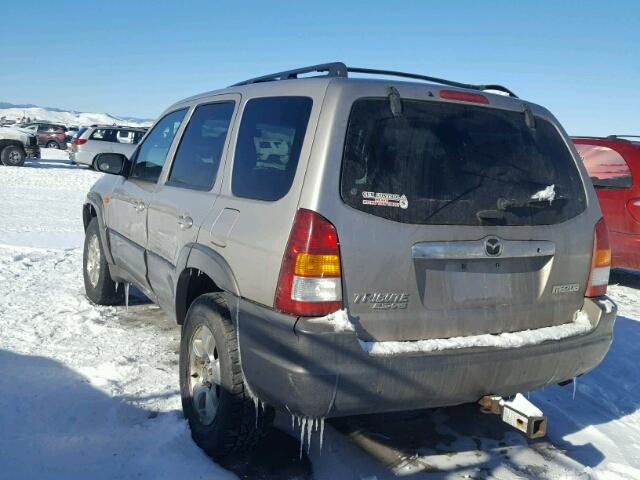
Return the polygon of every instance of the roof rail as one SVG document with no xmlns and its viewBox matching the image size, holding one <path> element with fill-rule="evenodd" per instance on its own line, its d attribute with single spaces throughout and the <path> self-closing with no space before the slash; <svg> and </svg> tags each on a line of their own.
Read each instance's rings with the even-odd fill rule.
<svg viewBox="0 0 640 480">
<path fill-rule="evenodd" d="M 630 139 L 628 138 L 640 139 L 640 135 L 610 135 L 606 138 L 615 139 Z"/>
<path fill-rule="evenodd" d="M 266 75 L 250 79 L 237 83 L 231 86 L 238 86 L 271 81 L 293 79 L 297 79 L 300 74 L 320 72 L 327 72 L 327 77 L 347 77 L 347 68 L 345 64 L 340 62 L 334 62 L 295 69 Z"/>
<path fill-rule="evenodd" d="M 299 75 L 309 73 L 319 73 L 326 72 L 326 77 L 338 77 L 347 78 L 349 72 L 354 73 L 358 73 L 391 76 L 421 80 L 450 86 L 460 88 L 483 91 L 487 91 L 491 90 L 505 93 L 511 97 L 518 98 L 516 94 L 504 86 L 492 84 L 486 85 L 467 84 L 434 77 L 417 74 L 396 71 L 354 67 L 347 67 L 343 62 L 332 62 L 275 73 L 262 76 L 236 83 L 231 86 L 238 86 L 273 81 L 293 79 L 297 79 Z"/>
<path fill-rule="evenodd" d="M 370 74 L 393 76 L 427 81 L 460 88 L 484 91 L 491 90 L 507 93 L 510 97 L 518 98 L 512 91 L 501 85 L 483 85 L 467 84 L 434 77 L 417 74 L 394 71 L 373 69 L 354 67 L 347 67 L 347 72 Z"/>
</svg>

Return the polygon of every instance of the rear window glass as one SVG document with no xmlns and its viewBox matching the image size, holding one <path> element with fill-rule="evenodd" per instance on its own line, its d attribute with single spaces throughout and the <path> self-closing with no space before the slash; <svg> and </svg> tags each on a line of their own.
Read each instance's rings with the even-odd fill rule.
<svg viewBox="0 0 640 480">
<path fill-rule="evenodd" d="M 460 104 L 402 100 L 402 113 L 396 117 L 391 112 L 389 99 L 369 98 L 354 102 L 349 120 L 343 157 L 341 195 L 345 203 L 356 209 L 394 221 L 416 224 L 467 225 L 534 225 L 559 223 L 585 211 L 586 199 L 580 175 L 570 151 L 553 125 L 535 116 L 535 128 L 528 128 L 523 113 Z"/>
<path fill-rule="evenodd" d="M 253 99 L 246 103 L 239 131 L 234 161 L 232 180 L 232 191 L 235 196 L 270 201 L 275 201 L 286 195 L 290 188 L 295 174 L 313 100 L 307 97 L 273 97 Z"/>
<path fill-rule="evenodd" d="M 118 143 L 128 144 L 132 144 L 137 143 L 133 140 L 135 140 L 135 132 L 131 130 L 116 130 L 115 141 Z"/>
<path fill-rule="evenodd" d="M 629 168 L 625 160 L 619 153 L 612 149 L 604 146 L 581 144 L 575 144 L 576 148 L 581 156 L 595 188 L 606 188 L 619 189 L 630 188 L 632 185 L 632 176 Z"/>
<path fill-rule="evenodd" d="M 94 140 L 111 141 L 111 136 L 112 130 L 108 129 L 100 128 L 96 128 L 90 136 L 90 140 Z"/>
</svg>

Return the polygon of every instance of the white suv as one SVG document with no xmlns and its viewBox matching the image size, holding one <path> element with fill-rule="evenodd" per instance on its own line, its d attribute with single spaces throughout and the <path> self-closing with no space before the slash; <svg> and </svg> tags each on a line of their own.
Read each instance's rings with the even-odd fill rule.
<svg viewBox="0 0 640 480">
<path fill-rule="evenodd" d="M 93 167 L 96 156 L 101 153 L 119 153 L 129 157 L 135 149 L 137 144 L 147 131 L 143 128 L 95 125 L 90 127 L 81 129 L 71 143 L 69 153 L 70 158 L 74 163 L 87 165 Z"/>
</svg>

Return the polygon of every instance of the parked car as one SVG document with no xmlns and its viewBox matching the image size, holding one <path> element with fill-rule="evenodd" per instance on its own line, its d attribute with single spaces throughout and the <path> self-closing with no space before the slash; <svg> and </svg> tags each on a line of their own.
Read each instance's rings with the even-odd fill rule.
<svg viewBox="0 0 640 480">
<path fill-rule="evenodd" d="M 112 153 L 97 155 L 96 168 L 106 173 L 89 192 L 83 212 L 85 230 L 84 283 L 88 298 L 98 304 L 116 304 L 123 300 L 123 283 L 133 283 L 182 325 L 179 371 L 183 410 L 197 444 L 217 459 L 252 448 L 271 422 L 275 408 L 298 417 L 306 435 L 327 417 L 443 406 L 477 401 L 487 395 L 507 396 L 572 379 L 598 366 L 610 347 L 616 307 L 606 296 L 610 260 L 605 223 L 586 170 L 555 117 L 543 107 L 521 100 L 504 87 L 490 86 L 509 95 L 489 94 L 484 87 L 411 74 L 349 68 L 333 63 L 264 76 L 175 103 L 161 115 L 130 158 Z M 287 141 L 288 149 L 269 147 L 270 155 L 288 157 L 265 163 L 263 140 Z M 390 75 L 397 79 L 351 79 L 348 72 Z"/>
<path fill-rule="evenodd" d="M 40 158 L 40 153 L 36 135 L 28 131 L 13 127 L 0 127 L 0 162 L 6 166 L 22 166 L 26 158 Z"/>
<path fill-rule="evenodd" d="M 94 125 L 90 127 L 81 129 L 70 143 L 70 148 L 69 155 L 72 162 L 86 165 L 94 167 L 95 157 L 100 153 L 119 153 L 128 157 L 132 154 L 141 138 L 145 135 L 146 129 L 133 127 L 126 127 Z"/>
<path fill-rule="evenodd" d="M 78 132 L 79 131 L 81 127 L 75 126 L 67 126 L 66 129 L 66 143 L 68 144 Z"/>
<path fill-rule="evenodd" d="M 66 141 L 67 131 L 66 126 L 47 123 L 33 122 L 35 123 L 23 124 L 19 126 L 22 128 L 31 131 L 37 135 L 39 146 L 54 149 L 66 149 Z"/>
<path fill-rule="evenodd" d="M 609 136 L 607 137 L 575 137 L 573 141 L 585 164 L 595 188 L 608 227 L 612 253 L 612 267 L 640 270 L 640 137 L 628 136 Z"/>
</svg>

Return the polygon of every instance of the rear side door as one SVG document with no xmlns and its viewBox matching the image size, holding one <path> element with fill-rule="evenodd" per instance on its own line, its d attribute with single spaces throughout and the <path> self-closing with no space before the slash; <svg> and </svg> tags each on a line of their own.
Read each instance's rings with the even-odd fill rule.
<svg viewBox="0 0 640 480">
<path fill-rule="evenodd" d="M 37 127 L 37 131 L 38 141 L 39 145 L 44 146 L 49 138 L 48 130 L 50 126 L 47 124 L 39 124 Z"/>
<path fill-rule="evenodd" d="M 211 210 L 219 192 L 222 180 L 218 172 L 226 154 L 228 141 L 228 134 L 241 96 L 229 94 L 217 96 L 214 101 L 198 105 L 193 109 L 171 164 L 153 197 L 149 208 L 148 227 L 148 258 L 149 280 L 160 305 L 170 309 L 173 304 L 176 267 L 180 255 L 184 247 L 195 241 L 200 227 Z"/>
<path fill-rule="evenodd" d="M 173 144 L 175 138 L 187 111 L 185 108 L 169 113 L 159 120 L 134 155 L 128 177 L 123 179 L 114 189 L 110 198 L 108 218 L 109 238 L 115 263 L 126 271 L 137 285 L 148 291 L 150 287 L 147 277 L 147 269 L 145 248 L 147 244 L 147 212 L 151 197 Z"/>
<path fill-rule="evenodd" d="M 113 152 L 112 148 L 113 130 L 108 128 L 100 127 L 94 128 L 89 137 L 87 143 L 82 146 L 82 150 L 88 153 L 89 156 L 95 156 L 100 153 L 109 153 Z"/>
</svg>

